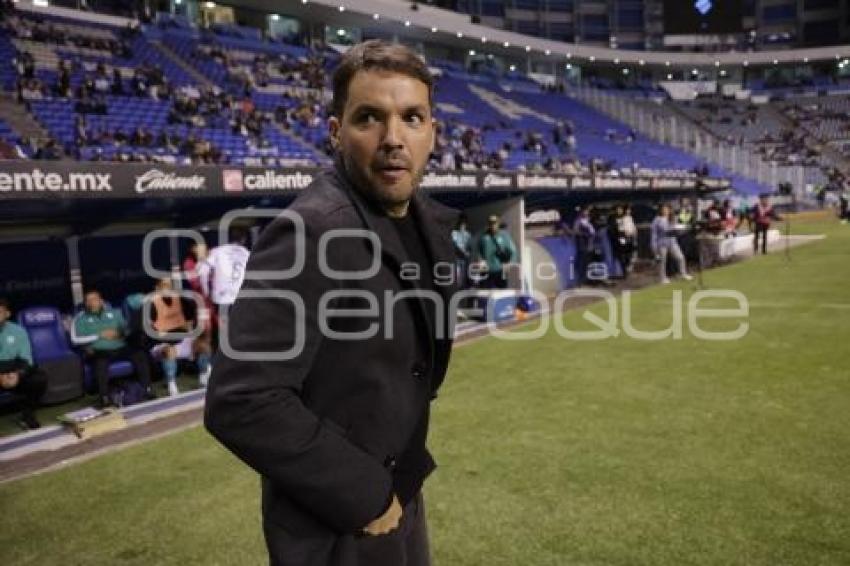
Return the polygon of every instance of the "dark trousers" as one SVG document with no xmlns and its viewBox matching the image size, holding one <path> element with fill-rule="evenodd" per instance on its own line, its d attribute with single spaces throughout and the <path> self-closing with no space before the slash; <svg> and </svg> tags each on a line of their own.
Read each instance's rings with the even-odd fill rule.
<svg viewBox="0 0 850 566">
<path fill-rule="evenodd" d="M 264 533 L 269 554 L 270 566 L 430 566 L 431 562 L 423 497 L 420 493 L 404 506 L 402 519 L 398 528 L 390 533 L 379 536 L 360 535 L 318 537 L 314 539 L 296 538 L 284 528 L 264 520 Z"/>
<path fill-rule="evenodd" d="M 759 245 L 758 244 L 760 236 L 762 241 L 762 253 L 766 255 L 767 233 L 770 225 L 755 224 L 753 245 L 754 247 L 754 254 L 757 254 Z"/>
<path fill-rule="evenodd" d="M 33 416 L 35 411 L 38 407 L 41 399 L 47 389 L 48 381 L 47 375 L 36 366 L 29 366 L 24 362 L 17 360 L 0 362 L 0 373 L 18 372 L 19 375 L 18 382 L 15 387 L 4 390 L 23 396 L 22 409 L 24 416 Z"/>
<path fill-rule="evenodd" d="M 92 362 L 92 367 L 97 383 L 99 396 L 104 396 L 108 395 L 108 368 L 111 362 L 121 360 L 129 360 L 133 366 L 136 378 L 143 387 L 148 388 L 151 383 L 151 375 L 150 366 L 147 354 L 143 350 L 127 347 L 114 350 L 105 350 L 93 351 L 86 356 L 88 361 Z"/>
<path fill-rule="evenodd" d="M 484 281 L 483 288 L 488 289 L 506 289 L 508 284 L 507 279 L 501 269 L 497 272 L 488 273 L 487 277 Z"/>
</svg>

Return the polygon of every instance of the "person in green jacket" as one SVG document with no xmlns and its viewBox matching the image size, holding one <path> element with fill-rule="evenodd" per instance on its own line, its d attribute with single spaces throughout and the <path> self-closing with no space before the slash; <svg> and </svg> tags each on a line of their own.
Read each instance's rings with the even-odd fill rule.
<svg viewBox="0 0 850 566">
<path fill-rule="evenodd" d="M 19 325 L 10 321 L 11 309 L 6 299 L 0 297 L 0 390 L 7 391 L 22 395 L 24 399 L 21 416 L 18 423 L 24 430 L 40 428 L 40 424 L 36 418 L 35 411 L 47 387 L 47 375 L 34 365 L 28 333 Z"/>
<path fill-rule="evenodd" d="M 136 377 L 145 390 L 147 399 L 155 398 L 151 383 L 150 365 L 147 354 L 144 350 L 129 346 L 125 340 L 126 332 L 126 324 L 120 310 L 106 307 L 98 290 L 88 290 L 85 295 L 85 309 L 76 315 L 73 321 L 71 337 L 74 344 L 82 347 L 87 361 L 91 362 L 98 388 L 99 404 L 104 407 L 111 404 L 108 394 L 108 367 L 111 362 L 119 360 L 128 360 L 132 363 Z"/>
<path fill-rule="evenodd" d="M 487 277 L 482 284 L 483 288 L 498 289 L 507 288 L 507 279 L 505 271 L 505 266 L 518 262 L 518 256 L 515 244 L 507 231 L 501 229 L 499 216 L 493 215 L 488 218 L 488 229 L 479 237 L 478 244 L 479 257 L 487 264 Z"/>
</svg>

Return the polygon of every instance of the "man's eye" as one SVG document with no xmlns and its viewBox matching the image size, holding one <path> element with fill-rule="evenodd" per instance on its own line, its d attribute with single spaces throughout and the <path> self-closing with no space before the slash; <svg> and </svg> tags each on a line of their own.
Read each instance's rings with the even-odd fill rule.
<svg viewBox="0 0 850 566">
<path fill-rule="evenodd" d="M 377 122 L 377 116 L 373 113 L 364 113 L 359 116 L 358 123 L 373 124 Z"/>
<path fill-rule="evenodd" d="M 423 117 L 419 114 L 410 114 L 407 118 L 408 122 L 414 125 L 418 125 L 422 123 L 423 121 Z"/>
</svg>

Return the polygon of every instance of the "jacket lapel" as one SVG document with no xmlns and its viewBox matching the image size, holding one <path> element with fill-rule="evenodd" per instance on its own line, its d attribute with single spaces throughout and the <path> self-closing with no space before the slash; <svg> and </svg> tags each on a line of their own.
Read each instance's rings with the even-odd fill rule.
<svg viewBox="0 0 850 566">
<path fill-rule="evenodd" d="M 437 203 L 417 190 L 411 203 L 410 213 L 414 214 L 426 247 L 434 264 L 445 261 L 454 266 L 454 255 L 450 234 L 458 215 L 456 211 Z M 382 259 L 389 264 L 396 278 L 400 278 L 400 268 L 407 256 L 404 246 L 390 218 L 364 197 L 353 187 L 344 171 L 342 164 L 337 160 L 334 169 L 334 174 L 339 180 L 339 185 L 344 188 L 367 229 L 376 234 L 381 243 Z M 417 300 L 418 314 L 429 327 L 429 336 L 436 336 L 436 330 L 431 327 L 424 300 Z M 447 308 L 455 285 L 434 285 Z M 434 344 L 431 342 L 431 353 L 434 354 Z M 433 278 L 433 272 L 423 275 Z M 414 282 L 413 287 L 418 290 L 420 286 Z M 445 307 L 446 316 L 452 316 Z M 409 286 L 411 282 L 403 282 Z"/>
</svg>

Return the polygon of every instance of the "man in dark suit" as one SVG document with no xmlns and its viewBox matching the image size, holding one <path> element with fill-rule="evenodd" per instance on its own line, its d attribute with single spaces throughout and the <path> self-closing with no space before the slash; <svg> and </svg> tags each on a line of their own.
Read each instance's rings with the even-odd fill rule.
<svg viewBox="0 0 850 566">
<path fill-rule="evenodd" d="M 334 75 L 333 117 L 329 121 L 330 137 L 337 154 L 335 166 L 322 174 L 263 232 L 250 258 L 240 296 L 222 319 L 221 347 L 208 388 L 205 424 L 214 436 L 261 475 L 264 532 L 272 566 L 427 566 L 430 562 L 421 486 L 436 465 L 426 448 L 430 404 L 446 373 L 451 347 L 451 297 L 454 290 L 454 253 L 450 234 L 457 217 L 453 211 L 427 198 L 417 188 L 435 141 L 432 77 L 417 55 L 403 46 L 370 40 L 347 51 Z"/>
</svg>

